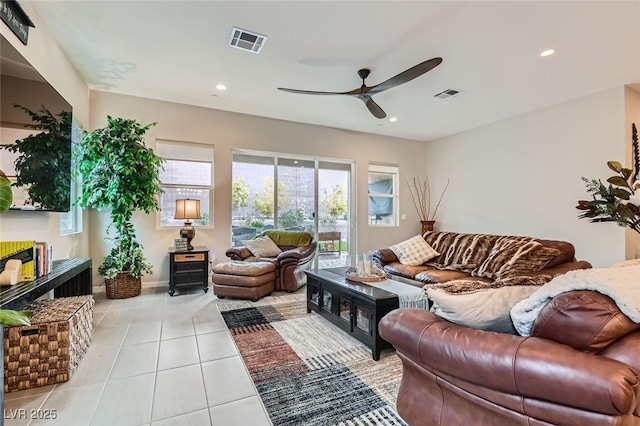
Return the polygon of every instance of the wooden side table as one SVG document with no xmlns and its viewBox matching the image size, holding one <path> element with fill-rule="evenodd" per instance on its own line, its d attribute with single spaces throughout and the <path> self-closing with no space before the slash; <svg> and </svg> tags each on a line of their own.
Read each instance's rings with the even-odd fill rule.
<svg viewBox="0 0 640 426">
<path fill-rule="evenodd" d="M 208 292 L 208 272 L 209 262 L 208 258 L 209 252 L 209 248 L 202 246 L 195 246 L 193 250 L 175 250 L 175 248 L 169 248 L 170 264 L 169 289 L 168 293 L 173 296 L 175 292 L 175 288 L 181 286 L 202 286 L 204 292 Z"/>
</svg>

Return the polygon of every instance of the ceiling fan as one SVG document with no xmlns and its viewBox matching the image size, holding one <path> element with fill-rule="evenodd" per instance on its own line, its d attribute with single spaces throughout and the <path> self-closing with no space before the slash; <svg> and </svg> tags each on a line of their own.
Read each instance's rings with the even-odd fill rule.
<svg viewBox="0 0 640 426">
<path fill-rule="evenodd" d="M 362 80 L 362 86 L 353 90 L 345 92 L 330 92 L 312 91 L 284 88 L 279 87 L 278 90 L 299 94 L 322 95 L 345 95 L 354 96 L 363 101 L 370 112 L 377 118 L 382 119 L 386 117 L 386 113 L 382 109 L 372 98 L 373 95 L 400 85 L 406 83 L 438 66 L 442 62 L 442 58 L 436 57 L 423 62 L 414 66 L 375 86 L 365 86 L 365 80 L 370 74 L 370 69 L 360 69 L 357 74 Z"/>
</svg>

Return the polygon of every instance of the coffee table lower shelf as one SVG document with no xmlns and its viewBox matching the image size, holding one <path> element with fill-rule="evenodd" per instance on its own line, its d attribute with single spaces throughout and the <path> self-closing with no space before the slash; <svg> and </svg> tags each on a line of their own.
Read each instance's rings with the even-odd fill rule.
<svg viewBox="0 0 640 426">
<path fill-rule="evenodd" d="M 307 277 L 307 313 L 316 312 L 336 326 L 348 333 L 371 349 L 373 360 L 379 360 L 381 350 L 392 346 L 381 338 L 378 331 L 378 325 L 381 318 L 391 311 L 399 307 L 398 296 L 393 293 L 361 283 L 347 281 L 344 277 L 326 270 L 306 271 Z"/>
</svg>

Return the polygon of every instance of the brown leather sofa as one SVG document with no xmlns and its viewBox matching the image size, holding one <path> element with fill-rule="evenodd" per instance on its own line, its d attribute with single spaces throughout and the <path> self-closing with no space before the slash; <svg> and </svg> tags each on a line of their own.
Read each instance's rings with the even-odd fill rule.
<svg viewBox="0 0 640 426">
<path fill-rule="evenodd" d="M 451 323 L 428 311 L 415 309 L 399 309 L 388 314 L 380 321 L 380 335 L 395 347 L 403 365 L 403 375 L 396 406 L 401 417 L 411 426 L 468 426 L 560 425 L 567 426 L 640 425 L 640 326 L 624 315 L 610 298 L 594 291 L 572 291 L 555 296 L 536 318 L 531 338 L 472 329 Z"/>
<path fill-rule="evenodd" d="M 287 244 L 287 240 L 293 233 L 300 234 L 299 232 L 276 230 L 264 231 L 261 235 L 268 235 L 283 252 L 275 257 L 256 257 L 244 246 L 230 248 L 226 252 L 226 256 L 236 261 L 255 262 L 272 262 L 276 267 L 275 290 L 282 290 L 290 292 L 295 291 L 302 286 L 306 284 L 306 275 L 303 271 L 308 268 L 316 252 L 317 243 L 311 234 L 307 233 L 309 243 L 302 246 L 291 245 Z"/>
<path fill-rule="evenodd" d="M 477 269 L 490 257 L 500 255 L 499 250 L 501 244 L 505 245 L 505 239 L 515 239 L 525 241 L 534 241 L 541 244 L 543 248 L 557 250 L 557 255 L 549 260 L 543 268 L 526 271 L 519 270 L 518 276 L 525 277 L 539 277 L 545 274 L 550 279 L 554 276 L 576 269 L 584 269 L 592 267 L 589 262 L 576 260 L 574 245 L 565 241 L 536 239 L 530 237 L 502 236 L 486 234 L 469 234 L 436 231 L 424 233 L 423 237 L 428 244 L 441 254 L 421 265 L 413 266 L 402 264 L 394 252 L 388 248 L 379 249 L 372 253 L 374 262 L 388 273 L 416 280 L 425 283 L 443 283 L 455 280 L 472 279 L 487 282 L 494 280 L 485 276 L 476 274 Z"/>
</svg>

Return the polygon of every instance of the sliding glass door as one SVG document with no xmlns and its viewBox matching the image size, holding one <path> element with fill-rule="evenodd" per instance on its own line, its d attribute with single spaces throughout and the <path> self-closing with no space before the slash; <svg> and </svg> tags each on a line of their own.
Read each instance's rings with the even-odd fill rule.
<svg viewBox="0 0 640 426">
<path fill-rule="evenodd" d="M 285 154 L 278 154 L 239 150 L 233 152 L 232 179 L 232 245 L 241 245 L 243 240 L 249 239 L 266 229 L 303 230 L 312 233 L 318 242 L 318 254 L 316 261 L 319 268 L 343 266 L 351 264 L 352 237 L 351 226 L 351 189 L 352 163 Z"/>
<path fill-rule="evenodd" d="M 277 228 L 287 230 L 305 230 L 315 235 L 315 188 L 315 161 L 281 157 L 277 157 L 277 178 L 278 182 L 277 199 Z"/>
<path fill-rule="evenodd" d="M 351 264 L 352 239 L 351 226 L 351 164 L 328 161 L 318 161 L 318 228 L 317 239 L 319 244 L 318 253 L 319 267 L 344 266 Z"/>
</svg>

